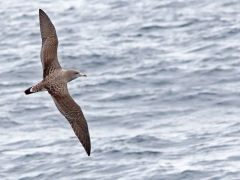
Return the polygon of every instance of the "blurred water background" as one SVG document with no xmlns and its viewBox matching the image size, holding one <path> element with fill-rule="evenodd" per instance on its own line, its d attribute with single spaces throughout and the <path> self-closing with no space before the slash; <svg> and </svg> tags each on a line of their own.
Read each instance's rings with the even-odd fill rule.
<svg viewBox="0 0 240 180">
<path fill-rule="evenodd" d="M 57 1 L 43 0 L 36 1 L 24 0 L 0 1 L 0 180 L 47 180 L 51 179 L 66 180 L 190 180 L 240 180 L 240 35 L 240 0 L 221 0 L 217 1 L 203 0 L 161 0 L 108 0 L 104 1 L 96 0 L 82 1 L 72 0 L 68 1 L 62 0 Z M 89 76 L 75 80 L 68 85 L 70 93 L 82 109 L 88 122 L 92 143 L 92 152 L 90 158 L 86 154 L 67 121 L 58 111 L 48 93 L 46 92 L 25 96 L 24 90 L 40 81 L 42 77 L 42 70 L 39 56 L 41 45 L 38 14 L 39 7 L 46 12 L 55 26 L 59 40 L 58 56 L 61 64 L 65 69 L 77 69 Z"/>
</svg>

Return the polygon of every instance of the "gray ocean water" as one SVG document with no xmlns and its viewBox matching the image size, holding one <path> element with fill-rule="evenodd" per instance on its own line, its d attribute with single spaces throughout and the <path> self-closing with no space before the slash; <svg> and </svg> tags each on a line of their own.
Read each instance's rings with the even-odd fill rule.
<svg viewBox="0 0 240 180">
<path fill-rule="evenodd" d="M 240 0 L 221 0 L 217 1 L 203 0 L 167 0 L 163 1 L 155 0 L 113 0 L 101 1 L 97 0 L 81 1 L 73 0 L 67 1 L 61 0 L 57 1 L 43 0 L 36 1 L 24 0 L 0 1 L 0 172 L 0 180 L 7 180 L 138 180 L 240 180 L 240 6 Z M 40 81 L 42 77 L 42 68 L 39 55 L 41 46 L 38 15 L 39 7 L 48 14 L 56 28 L 59 40 L 58 56 L 61 64 L 65 69 L 77 69 L 87 74 L 88 78 L 80 78 L 68 84 L 70 93 L 82 109 L 88 122 L 92 144 L 92 152 L 89 158 L 65 118 L 59 113 L 47 91 L 26 96 L 24 90 Z"/>
</svg>

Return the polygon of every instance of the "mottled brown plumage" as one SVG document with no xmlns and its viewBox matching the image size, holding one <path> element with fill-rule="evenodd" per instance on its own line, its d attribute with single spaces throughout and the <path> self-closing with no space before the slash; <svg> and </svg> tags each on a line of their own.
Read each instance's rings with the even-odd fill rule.
<svg viewBox="0 0 240 180">
<path fill-rule="evenodd" d="M 64 70 L 61 66 L 58 61 L 57 54 L 58 40 L 55 28 L 50 19 L 43 10 L 39 9 L 40 28 L 42 41 L 42 47 L 40 56 L 42 64 L 43 72 L 43 80 L 36 85 L 27 89 L 25 92 L 26 95 L 42 91 L 48 91 L 55 103 L 58 109 L 61 113 L 69 122 L 73 130 L 85 149 L 88 155 L 90 155 L 91 149 L 91 145 L 89 132 L 87 123 L 80 107 L 72 98 L 69 93 L 67 87 L 67 83 L 81 76 L 86 76 L 85 74 L 81 74 L 79 71 L 73 70 Z"/>
</svg>

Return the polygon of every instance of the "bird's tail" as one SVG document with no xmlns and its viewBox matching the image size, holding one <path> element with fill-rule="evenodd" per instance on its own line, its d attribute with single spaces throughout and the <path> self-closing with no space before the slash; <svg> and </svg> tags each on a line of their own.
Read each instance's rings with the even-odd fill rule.
<svg viewBox="0 0 240 180">
<path fill-rule="evenodd" d="M 30 89 L 29 87 L 26 91 L 25 89 L 25 94 L 28 95 L 34 93 L 32 90 L 31 92 L 32 88 L 31 86 Z"/>
<path fill-rule="evenodd" d="M 42 91 L 46 91 L 45 87 L 45 83 L 42 81 L 40 82 L 36 85 L 31 87 L 26 90 L 25 89 L 25 94 L 28 95 L 34 93 L 41 92 Z"/>
</svg>

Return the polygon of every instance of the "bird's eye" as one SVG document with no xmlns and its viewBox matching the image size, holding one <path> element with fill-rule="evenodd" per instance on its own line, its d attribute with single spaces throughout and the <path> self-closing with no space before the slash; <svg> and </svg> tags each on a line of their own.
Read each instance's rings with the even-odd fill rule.
<svg viewBox="0 0 240 180">
<path fill-rule="evenodd" d="M 78 74 L 78 72 L 74 73 L 77 74 Z"/>
</svg>

